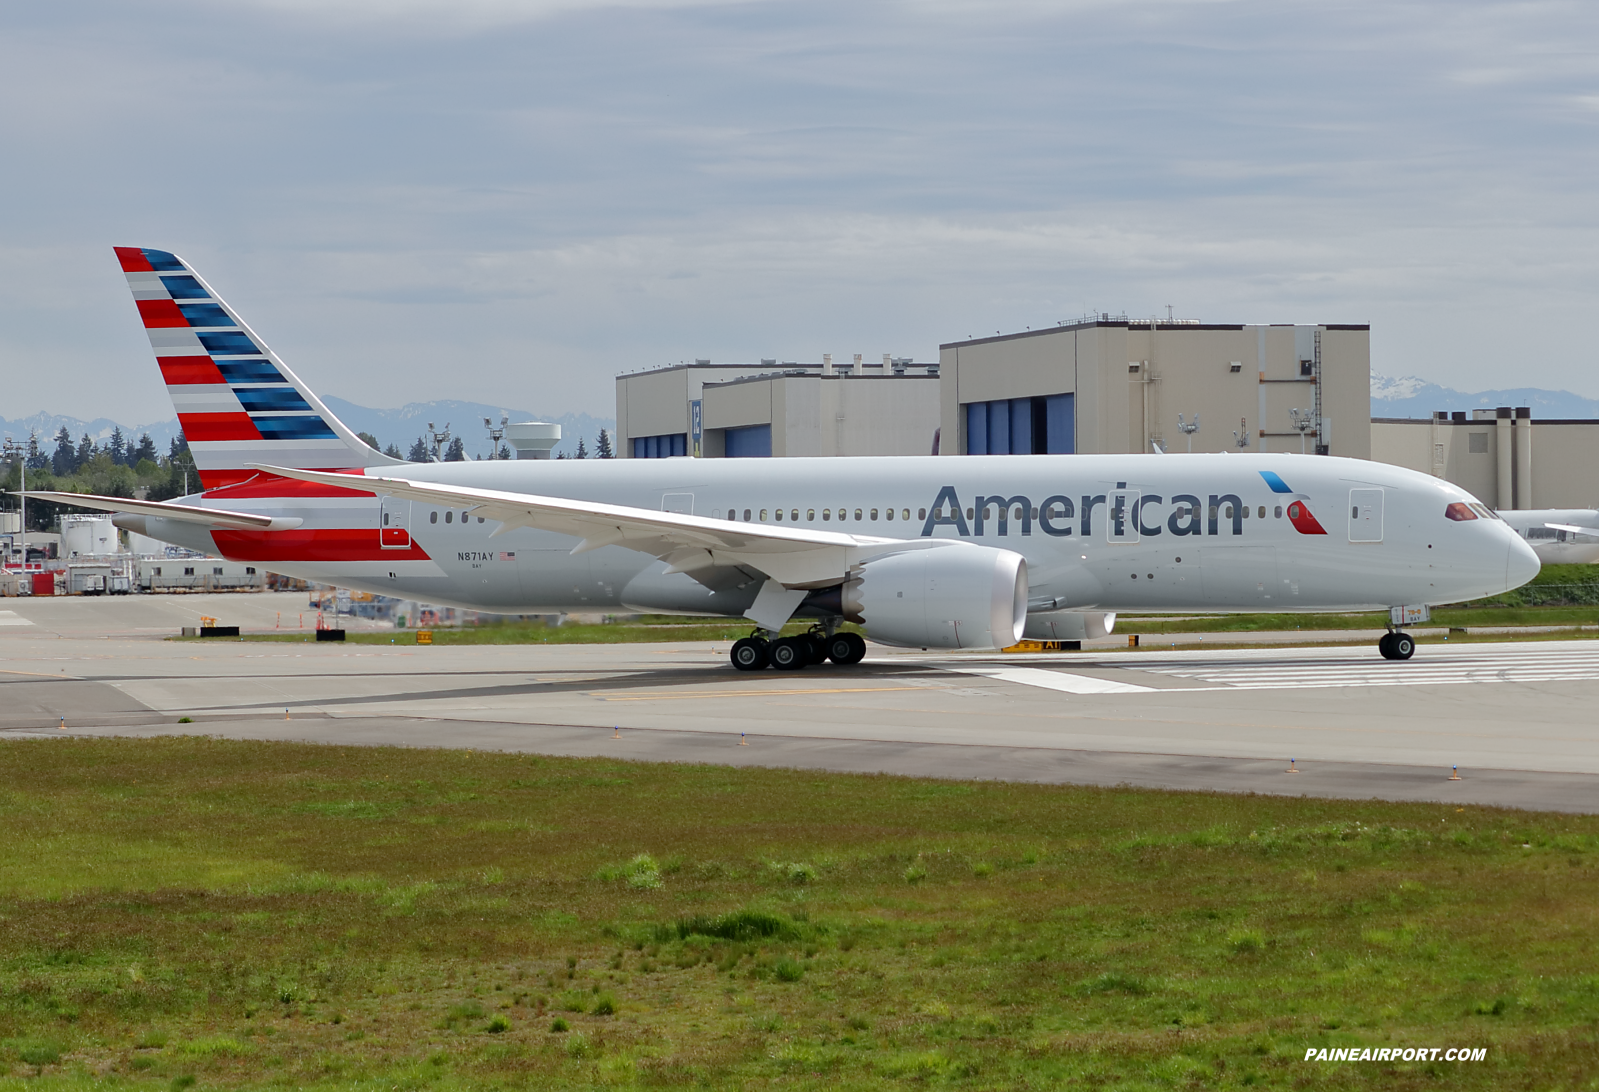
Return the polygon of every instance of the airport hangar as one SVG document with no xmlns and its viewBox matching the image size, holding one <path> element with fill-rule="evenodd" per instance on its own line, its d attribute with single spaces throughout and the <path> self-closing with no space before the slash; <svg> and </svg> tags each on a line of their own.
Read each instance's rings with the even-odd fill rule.
<svg viewBox="0 0 1599 1092">
<path fill-rule="evenodd" d="M 1369 458 L 1369 327 L 1220 325 L 1187 320 L 1153 321 L 1106 314 L 1052 328 L 944 344 L 937 363 L 919 363 L 887 355 L 879 362 L 800 364 L 713 364 L 707 360 L 618 376 L 617 417 L 621 453 L 627 457 L 701 456 L 1047 454 L 1290 449 Z M 1178 431 L 1178 413 L 1199 428 L 1191 433 Z"/>
<path fill-rule="evenodd" d="M 1437 413 L 1426 419 L 1370 417 L 1370 328 L 1368 324 L 1267 325 L 1128 318 L 1103 314 L 1052 327 L 943 344 L 936 364 L 891 356 L 835 364 L 829 355 L 818 364 L 763 359 L 757 364 L 712 363 L 709 359 L 618 375 L 616 382 L 618 453 L 621 457 L 746 457 L 1258 451 L 1327 454 L 1387 462 L 1450 480 L 1497 509 L 1599 508 L 1599 485 L 1587 469 L 1599 460 L 1599 420 L 1533 420 L 1525 407 Z"/>
</svg>

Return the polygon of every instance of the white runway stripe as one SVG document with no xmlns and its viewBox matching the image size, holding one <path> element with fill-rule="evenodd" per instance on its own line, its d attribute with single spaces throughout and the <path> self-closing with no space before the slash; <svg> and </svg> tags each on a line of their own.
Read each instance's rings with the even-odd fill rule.
<svg viewBox="0 0 1599 1092">
<path fill-rule="evenodd" d="M 982 676 L 1006 682 L 1078 694 L 1140 693 L 1151 691 L 1150 687 L 1080 675 L 1028 667 L 986 667 L 963 667 L 953 669 L 963 673 Z"/>
<path fill-rule="evenodd" d="M 1240 689 L 1269 689 L 1339 687 L 1445 685 L 1500 682 L 1525 683 L 1599 679 L 1599 650 L 1540 650 L 1535 647 L 1494 653 L 1460 655 L 1423 662 L 1389 662 L 1343 658 L 1321 662 L 1301 660 L 1237 662 L 1216 661 L 1136 668 L 1168 676 Z"/>
</svg>

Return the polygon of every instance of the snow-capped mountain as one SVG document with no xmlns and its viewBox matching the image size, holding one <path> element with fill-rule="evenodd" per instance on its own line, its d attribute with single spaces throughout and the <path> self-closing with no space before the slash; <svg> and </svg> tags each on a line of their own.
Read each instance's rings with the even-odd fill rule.
<svg viewBox="0 0 1599 1092">
<path fill-rule="evenodd" d="M 1530 407 L 1534 419 L 1599 419 L 1599 400 L 1586 398 L 1569 391 L 1552 391 L 1536 388 L 1501 389 L 1475 392 L 1463 392 L 1412 376 L 1389 378 L 1372 371 L 1370 379 L 1371 417 L 1428 418 L 1435 411 L 1463 411 L 1504 406 Z"/>
</svg>

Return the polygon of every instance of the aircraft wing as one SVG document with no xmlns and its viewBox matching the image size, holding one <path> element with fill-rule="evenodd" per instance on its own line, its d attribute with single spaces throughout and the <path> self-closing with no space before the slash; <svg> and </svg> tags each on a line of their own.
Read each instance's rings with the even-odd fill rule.
<svg viewBox="0 0 1599 1092">
<path fill-rule="evenodd" d="M 127 498 L 62 492 L 30 490 L 16 493 L 20 496 L 114 513 L 158 517 L 225 530 L 286 530 L 300 526 L 304 521 L 297 517 L 272 517 L 259 514 L 164 502 L 143 501 Z"/>
<path fill-rule="evenodd" d="M 250 468 L 288 478 L 350 488 L 448 507 L 466 508 L 503 524 L 493 535 L 518 527 L 534 528 L 581 538 L 573 554 L 615 544 L 666 560 L 669 572 L 685 572 L 699 580 L 704 570 L 732 566 L 758 571 L 788 589 L 825 587 L 845 579 L 853 565 L 877 553 L 923 548 L 925 543 L 831 531 L 750 523 L 555 497 L 416 481 L 389 475 L 357 475 L 253 464 Z"/>
<path fill-rule="evenodd" d="M 1582 527 L 1577 525 L 1550 523 L 1546 523 L 1544 526 L 1552 529 L 1585 535 L 1599 537 L 1599 528 Z"/>
</svg>

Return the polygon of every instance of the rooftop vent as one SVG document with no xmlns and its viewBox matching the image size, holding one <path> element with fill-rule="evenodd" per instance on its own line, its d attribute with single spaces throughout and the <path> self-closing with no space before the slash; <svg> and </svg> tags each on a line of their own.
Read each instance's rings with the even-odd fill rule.
<svg viewBox="0 0 1599 1092">
<path fill-rule="evenodd" d="M 711 360 L 708 358 L 695 358 L 695 364 L 698 365 L 707 366 L 711 364 Z"/>
</svg>

